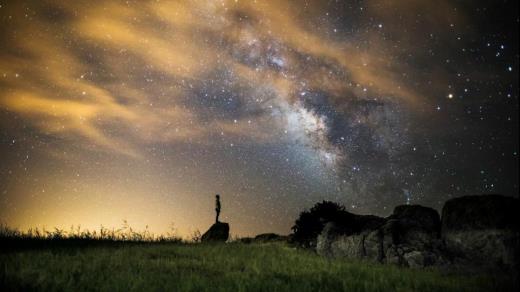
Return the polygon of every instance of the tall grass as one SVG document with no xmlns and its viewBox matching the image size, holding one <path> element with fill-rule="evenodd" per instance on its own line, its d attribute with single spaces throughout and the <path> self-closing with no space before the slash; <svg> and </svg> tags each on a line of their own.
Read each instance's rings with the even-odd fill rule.
<svg viewBox="0 0 520 292">
<path fill-rule="evenodd" d="M 433 269 L 417 270 L 357 261 L 331 260 L 319 256 L 312 251 L 296 248 L 284 242 L 244 244 L 238 240 L 225 244 L 197 244 L 200 240 L 200 232 L 194 232 L 190 240 L 182 240 L 173 230 L 163 235 L 155 235 L 146 229 L 141 231 L 133 230 L 125 220 L 120 229 L 109 229 L 102 227 L 96 231 L 83 230 L 78 225 L 66 231 L 61 229 L 45 230 L 33 229 L 23 232 L 0 224 L 0 291 L 25 291 L 29 290 L 72 291 L 94 290 L 99 291 L 444 291 L 515 291 L 519 282 L 507 275 L 478 275 L 474 276 L 450 274 Z"/>
<path fill-rule="evenodd" d="M 148 225 L 144 230 L 136 230 L 131 227 L 125 219 L 122 225 L 118 230 L 114 228 L 110 229 L 101 226 L 99 230 L 94 230 L 82 229 L 80 225 L 76 226 L 72 225 L 69 230 L 55 228 L 51 230 L 33 228 L 23 231 L 10 227 L 5 224 L 0 224 L 0 240 L 5 241 L 23 241 L 27 242 L 48 241 L 85 241 L 108 242 L 133 242 L 137 243 L 142 242 L 181 242 L 185 241 L 178 235 L 172 225 L 169 231 L 165 234 L 155 234 L 149 231 Z"/>
<path fill-rule="evenodd" d="M 168 243 L 136 244 L 82 248 L 65 248 L 26 250 L 6 253 L 0 253 L 0 287 L 4 287 L 6 291 L 47 290 L 56 291 L 82 291 L 86 290 L 103 291 L 444 291 L 507 291 L 509 287 L 500 279 L 487 276 L 466 276 L 447 274 L 434 270 L 415 270 L 356 261 L 328 260 L 310 251 L 291 247 L 284 243 L 260 243 L 244 244 L 236 242 L 225 244 L 172 244 Z"/>
</svg>

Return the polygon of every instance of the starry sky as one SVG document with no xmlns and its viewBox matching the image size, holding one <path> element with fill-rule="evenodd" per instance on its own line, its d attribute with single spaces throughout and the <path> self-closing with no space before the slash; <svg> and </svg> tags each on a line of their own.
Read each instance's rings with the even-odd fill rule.
<svg viewBox="0 0 520 292">
<path fill-rule="evenodd" d="M 350 212 L 386 216 L 399 204 L 420 204 L 440 209 L 447 199 L 468 194 L 497 193 L 514 196 L 518 193 L 518 98 L 519 94 L 518 1 L 437 0 L 273 1 L 250 0 L 186 1 L 0 1 L 0 222 L 23 230 L 31 227 L 62 228 L 80 224 L 82 228 L 119 227 L 124 219 L 137 230 L 147 226 L 156 233 L 166 232 L 173 225 L 181 236 L 187 236 L 196 230 L 204 231 L 214 220 L 214 194 L 221 193 L 223 221 L 230 222 L 232 234 L 244 236 L 267 232 L 288 233 L 300 211 L 323 199 L 343 203 Z"/>
</svg>

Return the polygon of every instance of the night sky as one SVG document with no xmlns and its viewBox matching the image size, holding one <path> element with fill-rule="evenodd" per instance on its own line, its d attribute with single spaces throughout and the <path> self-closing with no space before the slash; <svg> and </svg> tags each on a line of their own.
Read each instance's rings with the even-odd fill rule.
<svg viewBox="0 0 520 292">
<path fill-rule="evenodd" d="M 23 230 L 30 227 L 65 228 L 75 225 L 90 229 L 120 227 L 124 219 L 137 230 L 147 226 L 159 234 L 173 225 L 183 237 L 198 229 L 204 231 L 214 220 L 214 194 L 221 193 L 222 205 L 221 221 L 230 222 L 232 235 L 252 235 L 264 232 L 288 233 L 300 211 L 323 199 L 343 203 L 350 212 L 388 216 L 396 204 L 420 204 L 440 209 L 447 199 L 468 194 L 497 193 L 514 196 L 518 193 L 519 28 L 518 1 L 435 0 L 293 1 L 0 1 L 0 222 Z"/>
</svg>

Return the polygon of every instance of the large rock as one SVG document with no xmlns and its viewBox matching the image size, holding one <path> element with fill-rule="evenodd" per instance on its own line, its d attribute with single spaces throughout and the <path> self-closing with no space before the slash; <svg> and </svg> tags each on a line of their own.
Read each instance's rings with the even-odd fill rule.
<svg viewBox="0 0 520 292">
<path fill-rule="evenodd" d="M 207 231 L 202 235 L 201 240 L 203 242 L 224 242 L 228 240 L 229 236 L 229 224 L 227 223 L 221 222 L 217 222 L 210 227 L 208 231 Z"/>
<path fill-rule="evenodd" d="M 334 222 L 328 222 L 324 227 L 322 231 L 317 238 L 316 250 L 318 254 L 323 256 L 330 257 L 335 257 L 331 249 L 332 242 L 337 240 L 342 235 L 336 223 Z"/>
<path fill-rule="evenodd" d="M 387 222 L 380 229 L 382 240 L 383 262 L 413 267 L 424 267 L 444 262 L 442 243 L 440 239 L 440 233 L 441 221 L 438 212 L 434 209 L 418 205 L 402 205 L 395 208 L 393 214 L 387 218 Z"/>
<path fill-rule="evenodd" d="M 316 249 L 319 254 L 329 257 L 350 257 L 363 258 L 367 256 L 364 247 L 364 242 L 365 238 L 371 231 L 376 230 L 385 223 L 385 219 L 380 217 L 369 215 L 360 215 L 344 212 L 342 216 L 336 221 L 326 223 L 322 231 L 318 236 L 316 243 Z M 369 254 L 372 255 L 372 250 L 368 250 Z"/>
<path fill-rule="evenodd" d="M 519 199 L 497 195 L 482 195 L 480 196 L 470 196 L 457 198 L 447 201 L 442 211 L 442 227 L 441 234 L 447 249 L 455 259 L 471 265 L 480 265 L 492 268 L 518 268 L 519 225 L 518 221 L 520 213 Z"/>
<path fill-rule="evenodd" d="M 479 196 L 466 196 L 448 200 L 445 204 L 442 211 L 442 229 L 443 233 L 456 231 L 479 230 L 497 229 L 498 230 L 519 230 L 519 225 L 518 220 L 520 216 L 519 199 L 500 195 L 481 195 Z"/>
<path fill-rule="evenodd" d="M 376 230 L 369 231 L 365 235 L 363 242 L 363 248 L 364 256 L 372 261 L 382 262 L 384 258 L 383 241 L 384 236 L 380 228 Z"/>
<path fill-rule="evenodd" d="M 316 249 L 318 254 L 328 257 L 339 258 L 360 258 L 364 257 L 363 246 L 364 234 L 355 235 L 345 234 L 344 229 L 334 222 L 328 222 L 325 226 L 321 234 L 318 236 Z"/>
<path fill-rule="evenodd" d="M 354 230 L 354 234 L 357 233 L 365 232 L 369 231 L 376 230 L 382 226 L 386 221 L 386 219 L 381 217 L 370 215 L 355 215 L 355 219 L 354 222 L 356 227 Z"/>
<path fill-rule="evenodd" d="M 425 251 L 413 250 L 402 255 L 404 263 L 408 266 L 414 268 L 418 268 L 435 265 L 439 265 L 445 263 L 440 261 L 439 254 L 429 251 Z"/>
<path fill-rule="evenodd" d="M 440 217 L 437 211 L 431 208 L 426 207 L 418 205 L 401 205 L 396 207 L 395 206 L 393 213 L 390 217 L 394 219 L 398 219 L 404 221 L 421 229 L 425 231 L 436 233 L 440 233 L 441 223 Z"/>
<path fill-rule="evenodd" d="M 336 222 L 329 222 L 318 237 L 317 244 L 317 252 L 322 255 L 335 258 L 352 258 L 363 259 L 376 262 L 382 262 L 415 267 L 429 266 L 441 262 L 441 251 L 437 248 L 440 244 L 439 234 L 441 221 L 437 212 L 430 208 L 415 205 L 411 206 L 397 206 L 393 214 L 385 220 L 372 219 L 365 229 L 358 229 L 357 233 L 352 234 L 344 231 L 355 229 L 342 226 Z"/>
<path fill-rule="evenodd" d="M 439 239 L 440 234 L 441 222 L 438 212 L 434 209 L 418 205 L 402 205 L 395 208 L 393 213 L 388 219 L 382 229 L 385 237 L 387 237 L 385 241 L 395 245 L 404 245 L 414 249 L 431 249 L 435 245 L 435 241 Z"/>
<path fill-rule="evenodd" d="M 345 226 L 345 222 L 334 222 L 326 224 L 317 241 L 317 252 L 322 255 L 335 258 L 354 258 L 412 267 L 441 266 L 475 269 L 504 269 L 518 271 L 519 263 L 519 226 L 518 221 L 520 214 L 519 199 L 494 195 L 484 195 L 457 198 L 446 202 L 442 212 L 442 220 L 434 209 L 416 205 L 396 206 L 392 215 L 377 224 L 366 224 L 367 228 L 360 227 L 359 221 L 353 220 L 345 221 L 353 226 Z M 357 219 L 356 215 L 351 218 Z"/>
</svg>

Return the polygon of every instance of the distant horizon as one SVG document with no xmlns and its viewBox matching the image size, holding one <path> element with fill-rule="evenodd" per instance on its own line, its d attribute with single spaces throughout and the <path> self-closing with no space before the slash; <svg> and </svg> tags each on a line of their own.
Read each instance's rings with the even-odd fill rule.
<svg viewBox="0 0 520 292">
<path fill-rule="evenodd" d="M 57 228 L 67 233 L 70 231 L 76 232 L 79 226 L 81 231 L 100 231 L 102 227 L 107 230 L 124 230 L 125 220 L 128 227 L 139 233 L 147 231 L 151 233 L 155 236 L 167 235 L 167 234 L 179 236 L 184 239 L 190 239 L 196 231 L 201 233 L 205 232 L 214 222 L 208 222 L 208 224 L 199 228 L 184 230 L 175 224 L 175 222 L 171 222 L 174 228 L 174 232 L 170 229 L 164 229 L 161 231 L 156 231 L 153 226 L 143 223 L 133 224 L 127 220 L 122 219 L 120 225 L 114 226 L 108 226 L 101 224 L 92 224 L 85 226 L 82 224 L 75 224 L 47 226 L 42 225 L 26 226 L 27 227 L 12 226 L 0 221 L 3 226 L 24 232 L 33 231 L 37 228 L 41 231 L 48 231 L 53 232 Z M 260 232 L 249 231 L 249 233 L 238 233 L 233 230 L 234 224 L 232 221 L 228 220 L 224 217 L 219 221 L 225 222 L 230 224 L 230 237 L 238 236 L 239 237 L 253 237 L 260 234 L 273 233 L 281 235 L 289 235 L 292 233 L 291 228 L 294 224 L 294 221 L 298 218 L 299 214 L 297 214 L 286 232 L 283 231 L 267 230 Z M 419 205 L 432 208 L 436 210 L 442 218 L 442 209 L 445 202 L 440 208 L 436 208 L 419 204 L 403 204 L 397 205 L 390 209 L 388 215 L 382 215 L 366 213 L 357 213 L 345 206 L 347 211 L 359 215 L 373 215 L 385 218 L 391 215 L 395 207 L 405 205 Z M 476 194 L 476 196 L 489 195 L 501 195 L 503 194 L 489 193 L 483 194 Z M 314 204 L 300 211 L 302 212 L 310 209 Z M 474 195 L 464 195 L 453 198 L 457 198 Z M 518 196 L 508 196 L 511 197 L 518 198 Z M 185 232 L 179 232 L 179 230 L 183 230 Z M 320 201 L 315 202 L 319 203 Z"/>
</svg>

